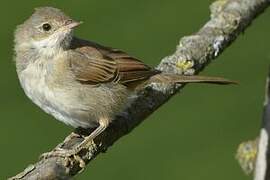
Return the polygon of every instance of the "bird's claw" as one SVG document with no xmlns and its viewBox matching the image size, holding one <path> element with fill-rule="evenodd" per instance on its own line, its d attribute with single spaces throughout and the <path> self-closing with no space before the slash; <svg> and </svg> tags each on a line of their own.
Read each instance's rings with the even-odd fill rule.
<svg viewBox="0 0 270 180">
<path fill-rule="evenodd" d="M 67 161 L 66 165 L 71 164 L 75 164 L 73 163 L 78 162 L 80 167 L 83 169 L 85 166 L 85 161 L 78 155 L 77 155 L 79 151 L 75 150 L 71 149 L 73 150 L 67 149 L 57 148 L 53 150 L 54 151 L 44 153 L 39 157 L 42 159 L 47 159 L 53 157 L 61 157 L 66 159 Z"/>
</svg>

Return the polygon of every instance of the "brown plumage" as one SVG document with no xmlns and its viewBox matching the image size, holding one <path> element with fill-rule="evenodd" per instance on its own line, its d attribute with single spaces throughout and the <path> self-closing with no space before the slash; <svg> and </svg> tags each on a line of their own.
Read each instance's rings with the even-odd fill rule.
<svg viewBox="0 0 270 180">
<path fill-rule="evenodd" d="M 198 76 L 187 76 L 164 73 L 158 70 L 152 68 L 145 64 L 141 61 L 137 59 L 118 49 L 115 49 L 103 46 L 96 43 L 76 38 L 72 38 L 71 47 L 74 51 L 78 53 L 75 58 L 70 58 L 70 64 L 71 68 L 75 75 L 78 81 L 85 83 L 96 85 L 98 84 L 112 82 L 123 84 L 129 88 L 138 85 L 143 82 L 150 79 L 150 82 L 167 83 L 178 83 L 201 82 L 221 84 L 229 84 L 235 82 L 222 78 L 218 77 Z M 77 56 L 80 55 L 80 58 Z"/>
<path fill-rule="evenodd" d="M 76 52 L 81 55 L 81 58 L 77 58 L 75 59 L 71 58 L 70 61 L 71 68 L 78 80 L 84 83 L 95 84 L 114 82 L 120 83 L 128 86 L 129 83 L 139 81 L 145 80 L 156 74 L 161 72 L 148 66 L 139 60 L 135 58 L 130 56 L 124 52 L 120 50 L 102 46 L 92 42 L 78 39 L 79 38 L 74 38 L 71 44 L 72 49 Z"/>
</svg>

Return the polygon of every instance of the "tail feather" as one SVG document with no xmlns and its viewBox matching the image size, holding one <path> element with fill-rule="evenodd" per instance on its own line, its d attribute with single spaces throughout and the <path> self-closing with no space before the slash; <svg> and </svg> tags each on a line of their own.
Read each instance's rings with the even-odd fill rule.
<svg viewBox="0 0 270 180">
<path fill-rule="evenodd" d="M 184 75 L 170 74 L 163 73 L 152 76 L 150 79 L 150 82 L 161 83 L 204 83 L 219 84 L 223 85 L 230 84 L 239 84 L 235 81 L 233 81 L 220 77 L 201 76 L 195 75 L 189 75 L 191 76 Z"/>
</svg>

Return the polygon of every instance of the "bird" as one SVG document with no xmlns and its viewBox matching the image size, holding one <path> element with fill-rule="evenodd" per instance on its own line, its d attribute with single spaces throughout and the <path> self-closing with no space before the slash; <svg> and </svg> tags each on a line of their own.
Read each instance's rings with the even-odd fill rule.
<svg viewBox="0 0 270 180">
<path fill-rule="evenodd" d="M 82 39 L 75 36 L 73 32 L 74 28 L 78 27 L 82 23 L 71 18 L 61 10 L 53 7 L 40 7 L 35 9 L 34 13 L 21 24 L 17 26 L 15 33 L 14 45 L 16 70 L 22 88 L 27 96 L 38 106 L 44 111 L 60 121 L 75 128 L 94 128 L 94 131 L 81 142 L 72 153 L 78 152 L 88 143 L 103 132 L 110 124 L 114 120 L 115 116 L 125 109 L 132 99 L 131 97 L 137 93 L 141 88 L 153 82 L 160 83 L 185 83 L 196 82 L 224 84 L 230 84 L 234 82 L 223 78 L 192 75 L 188 76 L 165 73 L 158 70 L 147 65 L 138 59 L 129 55 L 121 50 L 101 45 L 95 42 Z M 62 154 L 66 154 L 62 148 Z"/>
</svg>

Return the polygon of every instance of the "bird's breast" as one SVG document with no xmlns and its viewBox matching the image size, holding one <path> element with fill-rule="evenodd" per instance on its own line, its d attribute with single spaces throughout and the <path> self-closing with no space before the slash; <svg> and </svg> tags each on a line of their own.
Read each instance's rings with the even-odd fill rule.
<svg viewBox="0 0 270 180">
<path fill-rule="evenodd" d="M 90 126 L 89 122 L 85 122 L 80 119 L 84 119 L 86 115 L 80 110 L 80 105 L 74 106 L 76 103 L 72 97 L 72 93 L 70 93 L 66 90 L 58 86 L 60 84 L 55 84 L 55 77 L 51 68 L 50 65 L 36 62 L 27 66 L 19 75 L 19 79 L 22 87 L 24 90 L 26 95 L 37 105 L 47 113 L 52 115 L 57 119 L 65 123 L 74 127 L 82 126 Z"/>
<path fill-rule="evenodd" d="M 65 123 L 74 127 L 84 127 L 86 128 L 96 126 L 100 117 L 106 117 L 111 119 L 126 106 L 128 100 L 129 92 L 123 85 L 111 84 L 105 84 L 98 86 L 93 86 L 85 84 L 82 84 L 74 80 L 61 80 L 57 74 L 61 74 L 61 78 L 70 76 L 64 72 L 60 73 L 55 73 L 55 65 L 42 64 L 38 63 L 34 63 L 27 66 L 19 75 L 20 82 L 27 96 L 37 105 L 46 112 L 52 115 L 57 119 Z"/>
</svg>

